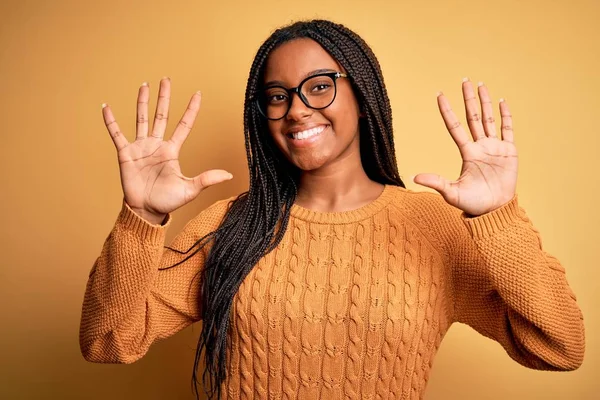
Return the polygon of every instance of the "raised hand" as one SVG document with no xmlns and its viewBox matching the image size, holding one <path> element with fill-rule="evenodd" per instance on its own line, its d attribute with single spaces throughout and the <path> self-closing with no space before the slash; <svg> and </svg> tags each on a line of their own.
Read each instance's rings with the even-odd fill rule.
<svg viewBox="0 0 600 400">
<path fill-rule="evenodd" d="M 468 125 L 473 140 L 472 142 L 452 110 L 446 97 L 440 93 L 437 98 L 439 109 L 448 130 L 459 149 L 462 159 L 462 167 L 459 179 L 452 181 L 435 174 L 419 174 L 414 177 L 415 183 L 432 188 L 440 193 L 448 203 L 462 210 L 473 217 L 495 210 L 510 201 L 515 195 L 517 179 L 518 159 L 513 135 L 512 120 L 508 106 L 505 101 L 500 101 L 499 106 L 501 118 L 501 138 L 497 135 L 492 105 L 487 88 L 482 83 L 478 87 L 482 113 L 480 115 L 477 100 L 472 83 L 465 77 L 462 87 Z"/>
<path fill-rule="evenodd" d="M 121 131 L 114 117 L 110 106 L 103 104 L 103 115 L 104 121 L 117 150 L 120 173 L 125 202 L 140 216 L 155 224 L 160 223 L 166 215 L 193 200 L 205 188 L 232 178 L 231 174 L 224 170 L 210 170 L 192 178 L 182 175 L 178 159 L 181 147 L 189 134 L 198 113 L 201 98 L 199 91 L 193 95 L 184 114 L 170 139 L 164 141 L 164 135 L 167 125 L 171 90 L 169 78 L 163 78 L 160 83 L 157 106 L 152 130 L 149 135 L 148 114 L 149 86 L 145 83 L 139 88 L 137 104 L 136 140 L 130 143 Z"/>
</svg>

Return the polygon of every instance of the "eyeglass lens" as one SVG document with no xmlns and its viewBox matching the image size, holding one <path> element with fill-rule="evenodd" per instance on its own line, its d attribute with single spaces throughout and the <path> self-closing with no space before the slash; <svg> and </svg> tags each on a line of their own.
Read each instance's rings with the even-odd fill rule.
<svg viewBox="0 0 600 400">
<path fill-rule="evenodd" d="M 329 76 L 315 76 L 303 82 L 299 90 L 300 96 L 302 100 L 309 108 L 320 109 L 327 107 L 333 102 L 336 92 L 335 80 Z M 291 99 L 287 89 L 277 86 L 264 88 L 259 105 L 267 118 L 272 119 L 280 119 L 287 113 L 290 106 Z"/>
</svg>

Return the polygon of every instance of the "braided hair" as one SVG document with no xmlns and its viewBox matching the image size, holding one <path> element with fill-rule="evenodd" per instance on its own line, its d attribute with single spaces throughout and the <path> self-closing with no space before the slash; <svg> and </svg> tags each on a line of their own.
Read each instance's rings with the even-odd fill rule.
<svg viewBox="0 0 600 400">
<path fill-rule="evenodd" d="M 285 159 L 268 133 L 267 122 L 256 107 L 255 99 L 261 88 L 266 62 L 271 52 L 283 43 L 300 38 L 309 38 L 320 44 L 350 74 L 353 90 L 364 115 L 359 122 L 361 159 L 365 172 L 371 180 L 384 184 L 405 187 L 398 173 L 394 146 L 391 108 L 380 66 L 373 52 L 363 39 L 343 25 L 324 20 L 310 20 L 297 22 L 275 30 L 259 49 L 252 64 L 246 88 L 244 110 L 244 132 L 250 184 L 248 190 L 233 200 L 218 228 L 195 243 L 196 250 L 177 265 L 190 258 L 210 241 L 211 245 L 202 271 L 200 303 L 203 324 L 196 352 L 192 381 L 193 390 L 199 399 L 197 372 L 203 348 L 205 352 L 205 369 L 201 379 L 208 399 L 221 397 L 221 387 L 226 377 L 226 346 L 233 300 L 242 282 L 258 261 L 278 245 L 286 231 L 292 206 L 296 199 L 300 170 Z"/>
</svg>

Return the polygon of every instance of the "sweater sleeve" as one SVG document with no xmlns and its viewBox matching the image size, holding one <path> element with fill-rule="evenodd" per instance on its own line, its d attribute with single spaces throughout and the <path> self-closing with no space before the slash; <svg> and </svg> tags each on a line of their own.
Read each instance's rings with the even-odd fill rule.
<svg viewBox="0 0 600 400">
<path fill-rule="evenodd" d="M 455 321 L 467 324 L 482 334 L 499 342 L 512 358 L 526 367 L 542 370 L 575 370 L 582 364 L 585 346 L 583 316 L 576 302 L 576 296 L 569 286 L 563 267 L 557 259 L 543 250 L 539 233 L 518 203 L 517 195 L 502 207 L 481 216 L 470 218 L 459 210 L 451 207 L 455 226 L 447 231 L 455 231 L 446 237 L 451 257 Z M 461 225 L 467 228 L 461 230 L 455 225 Z"/>
<path fill-rule="evenodd" d="M 87 361 L 103 363 L 132 363 L 145 355 L 152 343 L 172 335 L 194 322 L 200 320 L 199 299 L 199 275 L 207 253 L 206 247 L 190 257 L 196 248 L 184 254 L 197 240 L 218 227 L 227 209 L 228 200 L 219 201 L 203 211 L 188 223 L 168 247 L 164 247 L 166 231 L 171 223 L 171 215 L 167 216 L 163 225 L 153 225 L 140 217 L 123 201 L 121 210 L 114 226 L 104 243 L 100 256 L 96 260 L 90 272 L 83 301 L 79 338 L 81 352 Z"/>
</svg>

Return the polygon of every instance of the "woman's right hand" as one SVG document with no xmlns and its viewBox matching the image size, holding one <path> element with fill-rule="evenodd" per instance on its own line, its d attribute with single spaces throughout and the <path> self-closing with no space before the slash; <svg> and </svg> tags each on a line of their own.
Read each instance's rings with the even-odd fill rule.
<svg viewBox="0 0 600 400">
<path fill-rule="evenodd" d="M 182 175 L 178 159 L 181 147 L 192 128 L 199 110 L 201 97 L 199 91 L 193 95 L 183 116 L 169 140 L 164 140 L 164 135 L 167 125 L 171 90 L 169 78 L 163 78 L 160 83 L 159 96 L 152 130 L 149 134 L 148 113 L 149 87 L 145 83 L 139 88 L 137 106 L 136 140 L 130 144 L 116 122 L 110 106 L 103 104 L 103 116 L 106 126 L 117 149 L 124 200 L 138 215 L 154 224 L 160 224 L 167 214 L 195 199 L 202 190 L 212 185 L 231 179 L 232 175 L 224 170 L 210 170 L 192 178 Z"/>
</svg>

